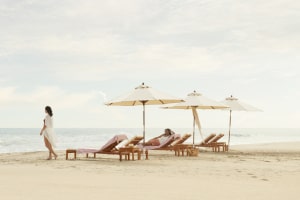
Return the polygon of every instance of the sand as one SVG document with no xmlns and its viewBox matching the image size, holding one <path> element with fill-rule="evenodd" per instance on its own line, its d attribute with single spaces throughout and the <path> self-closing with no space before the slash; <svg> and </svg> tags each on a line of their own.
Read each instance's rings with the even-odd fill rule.
<svg viewBox="0 0 300 200">
<path fill-rule="evenodd" d="M 41 200 L 56 199 L 73 200 L 108 199 L 113 200 L 118 199 L 145 200 L 156 199 L 169 200 L 229 199 L 248 200 L 285 199 L 294 200 L 299 199 L 300 177 L 300 142 L 294 143 L 281 143 L 233 146 L 229 152 L 214 153 L 209 150 L 202 149 L 198 157 L 175 157 L 173 152 L 167 151 L 150 151 L 149 160 L 120 161 L 116 155 L 99 155 L 96 159 L 86 158 L 81 154 L 77 160 L 65 160 L 65 152 L 60 150 L 58 160 L 45 160 L 48 152 L 13 153 L 9 154 L 0 154 L 0 195 L 2 200 Z"/>
</svg>

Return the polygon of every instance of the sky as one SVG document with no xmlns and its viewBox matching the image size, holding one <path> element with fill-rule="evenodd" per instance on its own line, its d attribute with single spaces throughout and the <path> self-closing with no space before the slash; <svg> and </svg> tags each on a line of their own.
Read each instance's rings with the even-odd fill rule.
<svg viewBox="0 0 300 200">
<path fill-rule="evenodd" d="M 0 128 L 40 128 L 45 115 L 44 108 L 48 104 L 53 108 L 55 128 L 142 128 L 142 106 L 131 107 L 107 106 L 104 103 L 131 91 L 143 82 L 152 88 L 183 99 L 194 90 L 211 99 L 221 101 L 231 95 L 264 111 L 262 112 L 233 112 L 233 128 L 300 128 L 300 80 L 300 0 L 258 0 L 246 1 L 224 0 L 219 1 L 207 0 L 129 0 L 125 1 L 109 0 L 94 1 L 90 0 L 0 0 Z M 146 128 L 187 128 L 192 126 L 192 114 L 190 110 L 167 110 L 157 106 L 146 106 Z M 216 110 L 198 110 L 203 128 L 224 128 L 228 126 L 229 112 Z"/>
</svg>

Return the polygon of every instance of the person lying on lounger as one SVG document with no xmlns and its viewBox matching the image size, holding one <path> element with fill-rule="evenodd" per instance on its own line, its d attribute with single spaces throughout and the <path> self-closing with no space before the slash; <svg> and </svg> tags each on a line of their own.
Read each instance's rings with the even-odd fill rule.
<svg viewBox="0 0 300 200">
<path fill-rule="evenodd" d="M 145 146 L 158 146 L 167 140 L 170 136 L 174 134 L 174 133 L 171 129 L 167 128 L 164 133 L 152 139 L 151 139 L 145 143 Z"/>
</svg>

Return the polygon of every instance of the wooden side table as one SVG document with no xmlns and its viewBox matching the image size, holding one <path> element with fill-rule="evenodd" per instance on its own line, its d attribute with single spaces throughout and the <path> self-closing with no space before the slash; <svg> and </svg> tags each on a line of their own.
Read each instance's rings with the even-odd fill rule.
<svg viewBox="0 0 300 200">
<path fill-rule="evenodd" d="M 184 152 L 186 152 L 188 156 L 188 149 L 191 149 L 192 147 L 192 145 L 186 144 L 178 144 L 174 146 L 175 156 L 180 156 L 180 153 L 183 157 L 184 156 Z"/>
<path fill-rule="evenodd" d="M 67 161 L 69 157 L 69 153 L 73 153 L 74 154 L 74 158 L 76 161 L 76 153 L 77 153 L 76 149 L 67 149 L 66 152 L 66 159 Z"/>
<path fill-rule="evenodd" d="M 228 151 L 228 145 L 224 142 L 215 142 L 217 143 L 212 143 L 212 150 L 215 152 L 220 152 L 220 148 L 222 147 L 222 150 L 223 152 Z"/>
<path fill-rule="evenodd" d="M 187 149 L 187 156 L 196 156 L 197 157 L 199 153 L 199 149 L 192 147 L 191 147 Z"/>
<path fill-rule="evenodd" d="M 138 157 L 138 160 L 141 160 L 141 154 L 142 150 L 140 148 L 134 147 L 121 147 L 119 150 L 120 161 L 122 161 L 122 155 L 125 155 L 125 160 L 127 156 L 129 161 L 130 159 L 130 153 L 132 156 L 132 160 L 134 160 L 134 154 L 136 153 Z"/>
<path fill-rule="evenodd" d="M 125 156 L 125 160 L 129 160 L 130 154 L 129 152 L 123 151 L 121 152 L 119 152 L 119 160 L 122 161 L 123 154 Z"/>
</svg>

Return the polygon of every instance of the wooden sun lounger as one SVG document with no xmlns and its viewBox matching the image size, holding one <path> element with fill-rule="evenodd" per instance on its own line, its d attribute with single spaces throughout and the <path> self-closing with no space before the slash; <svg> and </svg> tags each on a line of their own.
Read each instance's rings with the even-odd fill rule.
<svg viewBox="0 0 300 200">
<path fill-rule="evenodd" d="M 187 139 L 191 137 L 191 134 L 187 134 L 189 133 L 185 134 L 181 137 L 174 140 L 170 145 L 156 149 L 154 150 L 168 150 L 172 151 L 172 149 L 175 153 L 175 155 L 179 156 L 181 151 L 180 150 L 181 148 L 180 147 Z"/>
<path fill-rule="evenodd" d="M 151 150 L 167 150 L 166 148 L 172 144 L 175 140 L 180 138 L 180 135 L 178 134 L 174 134 L 172 135 L 163 143 L 158 146 L 143 146 L 143 144 L 139 144 L 139 148 L 143 149 L 144 150 L 145 150 L 146 159 L 148 159 L 148 151 Z"/>
<path fill-rule="evenodd" d="M 210 135 L 206 137 L 203 141 L 198 144 L 195 145 L 197 146 L 203 146 L 208 144 L 212 139 L 216 137 L 216 134 L 215 133 L 211 133 Z"/>
<path fill-rule="evenodd" d="M 143 146 L 145 147 L 142 147 L 146 149 L 145 153 L 146 157 L 147 160 L 148 158 L 148 151 L 151 150 L 163 150 L 174 151 L 175 153 L 175 155 L 179 156 L 180 154 L 180 150 L 179 146 L 183 144 L 187 139 L 191 137 L 191 134 L 187 134 L 189 133 L 185 134 L 184 134 L 181 138 L 179 134 L 174 135 L 174 136 L 175 137 L 171 138 L 163 144 L 159 146 Z"/>
<path fill-rule="evenodd" d="M 185 134 L 181 137 L 177 139 L 172 143 L 171 144 L 170 146 L 175 146 L 181 144 L 183 144 L 187 139 L 191 137 L 191 134 L 187 133 Z"/>
<path fill-rule="evenodd" d="M 123 145 L 125 146 L 123 146 L 118 149 L 120 160 L 121 162 L 122 160 L 122 156 L 125 155 L 125 159 L 130 160 L 130 154 L 132 158 L 133 161 L 134 159 L 134 154 L 136 153 L 138 157 L 138 161 L 139 160 L 141 159 L 142 149 L 141 149 L 136 145 L 145 137 L 141 136 L 134 136 Z"/>
<path fill-rule="evenodd" d="M 219 134 L 212 139 L 208 144 L 208 147 L 211 147 L 214 152 L 220 152 L 220 148 L 222 148 L 222 151 L 228 151 L 228 144 L 227 146 L 226 142 L 218 142 L 224 135 L 225 134 L 221 133 Z"/>
<path fill-rule="evenodd" d="M 120 157 L 120 162 L 122 159 L 122 155 L 126 155 L 125 156 L 126 159 L 130 160 L 130 153 L 132 156 L 132 160 L 134 160 L 134 153 L 138 153 L 138 159 L 140 159 L 141 155 L 141 151 L 139 148 L 135 147 L 143 138 L 142 136 L 134 136 L 118 149 L 116 149 L 117 145 L 126 140 L 127 140 L 127 136 L 125 135 L 116 135 L 111 139 L 100 149 L 67 149 L 66 152 L 66 158 L 68 161 L 68 154 L 73 153 L 74 155 L 74 159 L 76 159 L 77 154 L 84 153 L 85 153 L 87 158 L 88 158 L 91 152 L 94 156 L 95 159 L 97 154 L 110 154 L 119 155 Z"/>
<path fill-rule="evenodd" d="M 133 137 L 129 140 L 128 141 L 124 146 L 127 147 L 128 146 L 132 146 L 130 145 L 135 146 L 142 140 L 143 140 L 144 137 L 142 136 L 135 136 Z"/>
<path fill-rule="evenodd" d="M 219 152 L 221 147 L 223 151 L 228 151 L 228 147 L 226 143 L 224 142 L 217 142 L 225 135 L 221 133 L 217 135 L 218 134 L 213 133 L 208 136 L 201 142 L 197 144 L 184 144 L 178 145 L 178 147 L 177 151 L 181 151 L 183 153 L 189 149 L 193 148 L 194 147 L 210 147 L 215 152 Z"/>
<path fill-rule="evenodd" d="M 228 149 L 227 144 L 224 142 L 218 142 L 224 135 L 225 134 L 221 133 L 217 135 L 216 135 L 212 138 L 206 143 L 201 143 L 198 145 L 195 146 L 200 147 L 211 147 L 214 152 L 219 152 L 221 147 L 222 147 L 223 151 L 227 151 Z"/>
<path fill-rule="evenodd" d="M 121 134 L 123 135 L 116 135 L 112 138 L 104 145 L 99 149 L 67 149 L 66 152 L 66 160 L 68 160 L 69 154 L 72 153 L 74 154 L 74 159 L 76 159 L 77 154 L 85 153 L 87 158 L 89 156 L 89 152 L 90 153 L 94 154 L 94 158 L 96 158 L 96 154 L 119 154 L 119 153 L 115 148 L 119 143 L 128 138 L 126 137 L 128 136 Z"/>
</svg>

